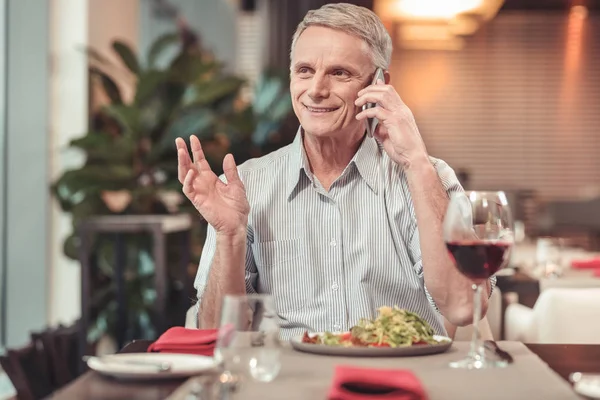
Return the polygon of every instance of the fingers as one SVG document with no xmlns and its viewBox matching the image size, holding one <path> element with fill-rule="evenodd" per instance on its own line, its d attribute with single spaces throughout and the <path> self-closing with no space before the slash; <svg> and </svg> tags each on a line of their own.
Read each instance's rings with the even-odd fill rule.
<svg viewBox="0 0 600 400">
<path fill-rule="evenodd" d="M 186 151 L 187 151 L 187 147 L 185 142 L 182 138 L 178 137 L 175 141 L 177 150 L 182 149 Z"/>
<path fill-rule="evenodd" d="M 175 139 L 177 151 L 178 161 L 178 178 L 182 185 L 188 172 L 192 167 L 192 160 L 189 155 L 188 149 L 185 141 L 181 138 Z M 194 135 L 190 135 L 190 144 L 194 165 L 205 159 L 205 158 L 199 139 Z"/>
<path fill-rule="evenodd" d="M 201 160 L 205 159 L 205 157 L 199 140 L 195 135 L 191 135 L 190 138 L 190 143 L 194 164 L 198 164 Z"/>
<path fill-rule="evenodd" d="M 389 115 L 389 111 L 381 107 L 374 107 L 362 111 L 356 115 L 356 119 L 359 120 L 363 120 L 367 118 L 376 118 L 381 122 L 385 121 L 388 117 Z"/>
<path fill-rule="evenodd" d="M 178 137 L 176 140 L 177 153 L 178 161 L 178 180 L 183 184 L 185 178 L 187 173 L 191 167 L 191 160 L 184 140 Z"/>
<path fill-rule="evenodd" d="M 373 135 L 376 139 L 377 139 L 382 143 L 386 141 L 389 137 L 388 131 L 385 128 L 382 124 L 378 124 Z"/>
<path fill-rule="evenodd" d="M 238 172 L 236 163 L 232 154 L 227 154 L 223 161 L 223 170 L 228 184 L 236 182 L 241 182 Z"/>
<path fill-rule="evenodd" d="M 358 96 L 360 96 L 367 92 L 396 92 L 393 86 L 384 84 L 382 80 L 378 80 L 377 84 L 373 85 L 370 85 L 364 88 L 357 93 Z"/>
<path fill-rule="evenodd" d="M 183 183 L 183 192 L 189 200 L 193 201 L 195 197 L 195 190 L 193 185 L 194 179 L 197 173 L 195 169 L 194 170 L 193 168 L 188 170 L 184 178 Z"/>
<path fill-rule="evenodd" d="M 355 102 L 355 106 L 361 107 L 367 103 L 375 103 L 382 107 L 386 108 L 387 92 L 366 92 L 357 98 Z"/>
</svg>

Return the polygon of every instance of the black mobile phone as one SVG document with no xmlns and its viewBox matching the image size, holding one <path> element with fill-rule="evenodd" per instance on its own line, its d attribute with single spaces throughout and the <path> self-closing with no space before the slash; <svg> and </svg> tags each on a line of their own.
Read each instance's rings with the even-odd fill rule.
<svg viewBox="0 0 600 400">
<path fill-rule="evenodd" d="M 366 122 L 367 136 L 372 137 L 379 122 L 377 118 L 368 118 Z M 376 84 L 379 79 L 385 81 L 384 73 L 382 68 L 378 68 L 375 72 L 374 77 L 371 83 L 372 85 Z M 362 108 L 363 110 L 374 107 L 378 105 L 375 103 L 366 103 Z"/>
</svg>

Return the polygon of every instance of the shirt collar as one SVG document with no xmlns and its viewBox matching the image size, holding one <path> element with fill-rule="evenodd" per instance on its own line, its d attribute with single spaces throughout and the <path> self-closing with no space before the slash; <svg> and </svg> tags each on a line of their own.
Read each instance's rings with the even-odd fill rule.
<svg viewBox="0 0 600 400">
<path fill-rule="evenodd" d="M 351 161 L 356 167 L 362 177 L 373 192 L 377 195 L 378 189 L 378 165 L 382 149 L 377 141 L 371 137 L 365 136 L 365 137 L 358 150 Z"/>
<path fill-rule="evenodd" d="M 358 150 L 349 163 L 355 165 L 360 175 L 365 181 L 372 191 L 377 194 L 378 190 L 377 180 L 378 168 L 378 163 L 382 149 L 378 142 L 373 138 L 365 136 Z M 303 144 L 303 131 L 300 126 L 292 144 L 287 187 L 288 200 L 298 185 L 303 174 L 312 182 L 313 178 L 306 153 Z"/>
<path fill-rule="evenodd" d="M 308 178 L 312 180 L 312 176 L 304 149 L 302 137 L 302 129 L 300 126 L 291 145 L 292 146 L 290 154 L 289 173 L 287 183 L 287 190 L 286 192 L 289 200 L 293 192 L 296 188 L 303 174 L 305 174 Z"/>
</svg>

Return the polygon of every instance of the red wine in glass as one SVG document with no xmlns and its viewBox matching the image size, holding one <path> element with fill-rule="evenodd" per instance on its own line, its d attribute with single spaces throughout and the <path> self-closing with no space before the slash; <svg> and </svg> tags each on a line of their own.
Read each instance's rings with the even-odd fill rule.
<svg viewBox="0 0 600 400">
<path fill-rule="evenodd" d="M 453 241 L 446 243 L 449 252 L 461 273 L 471 279 L 476 280 L 487 279 L 498 271 L 505 263 L 509 253 L 512 243 L 498 240 L 494 241 L 478 240 L 464 240 L 462 241 Z"/>
<path fill-rule="evenodd" d="M 449 363 L 450 368 L 475 369 L 502 367 L 509 366 L 506 361 L 486 357 L 485 351 L 478 327 L 482 317 L 484 295 L 491 286 L 489 279 L 507 264 L 514 239 L 512 213 L 505 193 L 501 191 L 490 192 L 484 191 L 468 191 L 463 193 L 452 193 L 443 222 L 443 235 L 449 256 L 457 269 L 466 279 L 452 287 L 453 290 L 460 290 L 470 284 L 473 290 L 473 311 L 471 344 L 467 358 Z"/>
</svg>

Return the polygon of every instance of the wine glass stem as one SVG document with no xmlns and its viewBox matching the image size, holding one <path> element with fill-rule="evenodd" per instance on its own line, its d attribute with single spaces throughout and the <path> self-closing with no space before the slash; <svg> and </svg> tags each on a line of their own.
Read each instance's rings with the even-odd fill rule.
<svg viewBox="0 0 600 400">
<path fill-rule="evenodd" d="M 473 312 L 473 331 L 469 354 L 470 358 L 481 360 L 483 363 L 485 354 L 479 330 L 479 323 L 481 319 L 481 307 L 482 309 L 481 301 L 483 285 L 479 284 L 473 284 L 474 295 Z"/>
</svg>

